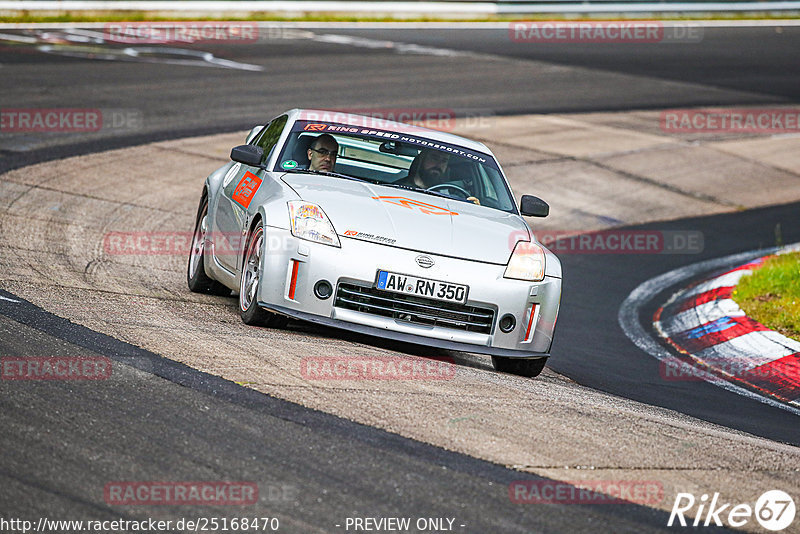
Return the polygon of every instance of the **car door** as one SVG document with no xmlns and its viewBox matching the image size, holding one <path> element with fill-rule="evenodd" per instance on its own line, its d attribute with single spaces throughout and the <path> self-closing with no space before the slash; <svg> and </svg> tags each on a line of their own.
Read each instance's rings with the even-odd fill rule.
<svg viewBox="0 0 800 534">
<path fill-rule="evenodd" d="M 216 260 L 222 267 L 232 273 L 237 272 L 245 243 L 246 231 L 251 217 L 255 210 L 251 209 L 251 203 L 268 173 L 260 168 L 235 162 L 224 178 L 215 210 L 214 224 L 212 231 L 213 252 Z M 288 120 L 288 116 L 284 115 L 271 121 L 251 143 L 261 147 L 264 151 L 263 165 L 268 161 Z"/>
</svg>

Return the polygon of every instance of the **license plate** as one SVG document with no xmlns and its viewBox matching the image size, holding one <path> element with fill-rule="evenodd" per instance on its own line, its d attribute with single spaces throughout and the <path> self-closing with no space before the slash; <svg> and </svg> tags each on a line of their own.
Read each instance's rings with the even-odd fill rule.
<svg viewBox="0 0 800 534">
<path fill-rule="evenodd" d="M 464 285 L 422 278 L 379 270 L 376 285 L 377 289 L 430 298 L 443 301 L 465 304 L 467 300 L 468 286 Z"/>
</svg>

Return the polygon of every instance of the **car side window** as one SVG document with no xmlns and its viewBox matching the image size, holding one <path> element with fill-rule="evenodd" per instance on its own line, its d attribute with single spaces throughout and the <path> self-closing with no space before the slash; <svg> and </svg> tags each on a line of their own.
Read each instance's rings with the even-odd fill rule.
<svg viewBox="0 0 800 534">
<path fill-rule="evenodd" d="M 262 148 L 264 153 L 264 157 L 261 163 L 265 163 L 268 160 L 271 153 L 278 141 L 288 119 L 288 115 L 284 115 L 275 119 L 264 128 L 254 140 L 253 144 Z"/>
</svg>

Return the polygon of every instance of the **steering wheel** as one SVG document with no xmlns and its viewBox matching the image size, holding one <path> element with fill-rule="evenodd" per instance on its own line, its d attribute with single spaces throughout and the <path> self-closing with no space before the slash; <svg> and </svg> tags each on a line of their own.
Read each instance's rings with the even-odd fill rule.
<svg viewBox="0 0 800 534">
<path fill-rule="evenodd" d="M 454 190 L 462 194 L 464 199 L 466 199 L 472 196 L 470 193 L 463 188 L 457 185 L 448 183 L 438 184 L 430 187 L 425 190 L 430 191 L 436 192 L 440 189 L 447 189 Z"/>
</svg>

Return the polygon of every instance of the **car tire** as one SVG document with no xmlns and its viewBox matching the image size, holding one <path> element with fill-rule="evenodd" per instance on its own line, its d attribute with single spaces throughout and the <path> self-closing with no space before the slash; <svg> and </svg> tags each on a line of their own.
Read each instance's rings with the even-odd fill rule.
<svg viewBox="0 0 800 534">
<path fill-rule="evenodd" d="M 246 325 L 278 328 L 284 326 L 287 321 L 287 317 L 267 311 L 257 304 L 257 296 L 261 281 L 260 277 L 261 271 L 261 256 L 263 252 L 263 243 L 264 227 L 260 220 L 250 234 L 246 242 L 242 271 L 240 278 L 239 301 L 239 307 L 242 320 Z"/>
<path fill-rule="evenodd" d="M 547 357 L 530 359 L 500 357 L 496 356 L 492 356 L 492 360 L 493 366 L 497 371 L 512 374 L 533 378 L 539 375 L 544 369 Z"/>
<path fill-rule="evenodd" d="M 192 240 L 187 269 L 187 281 L 189 289 L 193 292 L 225 296 L 230 295 L 230 289 L 207 275 L 205 271 L 207 232 L 208 197 L 204 195 L 200 201 Z"/>
</svg>

